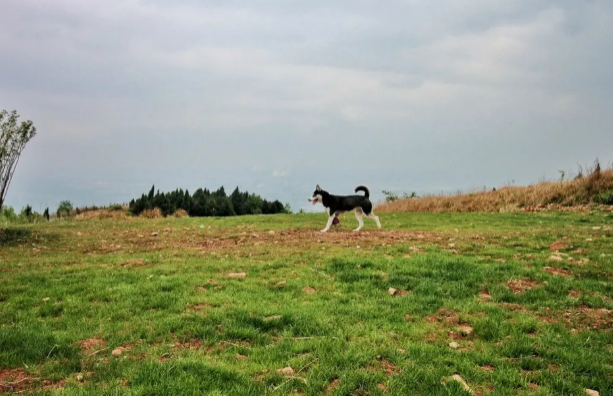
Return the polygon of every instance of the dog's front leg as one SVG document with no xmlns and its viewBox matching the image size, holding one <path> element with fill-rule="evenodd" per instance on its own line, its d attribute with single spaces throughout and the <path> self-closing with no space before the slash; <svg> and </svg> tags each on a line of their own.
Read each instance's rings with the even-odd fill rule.
<svg viewBox="0 0 613 396">
<path fill-rule="evenodd" d="M 334 215 L 330 215 L 327 224 L 325 228 L 321 230 L 322 233 L 327 232 L 330 228 L 333 222 L 335 216 Z"/>
</svg>

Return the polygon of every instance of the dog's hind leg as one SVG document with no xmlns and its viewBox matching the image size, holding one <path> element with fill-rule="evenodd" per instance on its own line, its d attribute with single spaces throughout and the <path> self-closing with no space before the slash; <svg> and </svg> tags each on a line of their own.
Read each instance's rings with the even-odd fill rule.
<svg viewBox="0 0 613 396">
<path fill-rule="evenodd" d="M 321 230 L 322 233 L 327 232 L 330 228 L 332 224 L 335 217 L 336 216 L 332 215 L 330 216 L 329 216 L 327 224 L 325 228 Z"/>
<path fill-rule="evenodd" d="M 381 224 L 379 220 L 379 217 L 377 216 L 371 211 L 372 212 L 368 214 L 367 217 L 374 220 L 376 223 L 379 229 L 381 229 Z"/>
<path fill-rule="evenodd" d="M 354 231 L 356 232 L 361 230 L 364 225 L 363 220 L 363 211 L 360 209 L 356 209 L 355 214 L 357 221 L 358 219 L 359 224 L 357 228 L 352 231 Z"/>
</svg>

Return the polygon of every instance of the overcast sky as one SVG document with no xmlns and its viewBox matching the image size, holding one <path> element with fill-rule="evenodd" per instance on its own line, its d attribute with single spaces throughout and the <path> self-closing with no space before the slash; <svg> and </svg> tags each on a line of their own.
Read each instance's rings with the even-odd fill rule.
<svg viewBox="0 0 613 396">
<path fill-rule="evenodd" d="M 125 202 L 155 186 L 163 189 L 209 187 L 240 187 L 302 208 L 317 182 L 332 193 L 347 194 L 359 183 L 369 184 L 377 200 L 382 190 L 430 193 L 514 184 L 526 184 L 559 177 L 559 170 L 569 171 L 598 159 L 607 166 L 613 159 L 613 0 L 410 0 L 404 1 L 174 0 L 3 0 L 0 15 L 0 109 L 17 110 L 23 118 L 33 120 L 39 132 L 24 151 L 6 201 L 18 209 L 28 203 L 38 211 L 67 198 L 77 205 Z"/>
</svg>

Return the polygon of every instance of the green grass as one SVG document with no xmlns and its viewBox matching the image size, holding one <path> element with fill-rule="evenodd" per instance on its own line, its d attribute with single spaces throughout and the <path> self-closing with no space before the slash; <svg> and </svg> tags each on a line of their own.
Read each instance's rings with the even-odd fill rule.
<svg viewBox="0 0 613 396">
<path fill-rule="evenodd" d="M 469 395 L 458 382 L 444 380 L 458 373 L 477 394 L 582 395 L 586 388 L 613 395 L 613 214 L 599 211 L 586 213 L 432 214 L 381 214 L 382 232 L 369 221 L 362 233 L 351 233 L 357 221 L 349 214 L 328 235 L 317 232 L 325 224 L 325 215 L 252 216 L 222 219 L 96 220 L 10 226 L 0 232 L 0 391 L 25 391 L 37 394 L 94 395 L 130 394 L 139 395 L 323 395 Z M 520 279 L 531 287 L 516 294 L 509 286 Z M 246 272 L 246 278 L 229 278 L 230 273 Z M 293 376 L 276 372 L 292 366 Z M 559 255 L 549 247 L 559 241 Z M 123 348 L 120 357 L 110 353 L 117 348 Z M 393 296 L 387 291 L 392 287 L 400 291 Z M 97 339 L 88 347 L 81 342 Z M 480 297 L 486 290 L 492 298 Z M 565 276 L 550 273 L 554 268 Z"/>
</svg>

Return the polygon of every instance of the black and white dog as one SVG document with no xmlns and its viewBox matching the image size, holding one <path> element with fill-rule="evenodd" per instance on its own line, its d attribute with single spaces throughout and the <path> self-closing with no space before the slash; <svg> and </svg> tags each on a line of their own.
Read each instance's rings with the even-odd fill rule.
<svg viewBox="0 0 613 396">
<path fill-rule="evenodd" d="M 326 209 L 329 217 L 326 227 L 320 232 L 327 232 L 333 223 L 334 219 L 338 217 L 341 213 L 347 212 L 355 210 L 355 214 L 359 224 L 355 231 L 360 231 L 364 225 L 363 220 L 363 215 L 375 221 L 379 229 L 382 228 L 379 219 L 373 212 L 373 205 L 369 199 L 370 193 L 368 188 L 362 185 L 355 188 L 355 192 L 363 191 L 366 195 L 339 196 L 333 195 L 323 190 L 317 185 L 312 197 L 308 200 L 314 204 L 321 202 Z"/>
</svg>

